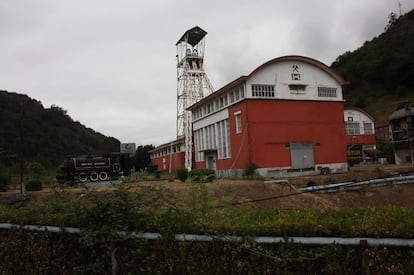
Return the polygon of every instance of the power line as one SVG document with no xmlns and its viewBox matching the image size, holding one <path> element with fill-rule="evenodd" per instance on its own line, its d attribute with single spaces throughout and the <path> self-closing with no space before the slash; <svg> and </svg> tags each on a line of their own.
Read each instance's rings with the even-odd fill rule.
<svg viewBox="0 0 414 275">
<path fill-rule="evenodd" d="M 328 186 L 330 187 L 319 188 L 316 190 L 306 190 L 298 192 L 287 194 L 263 198 L 247 200 L 239 202 L 231 203 L 224 205 L 219 205 L 212 208 L 223 208 L 231 206 L 235 206 L 250 203 L 261 202 L 271 200 L 284 198 L 294 196 L 301 195 L 305 193 L 312 193 L 318 191 L 322 191 L 336 188 L 337 187 Z M 348 182 L 350 183 L 345 183 L 340 187 L 346 187 L 346 186 L 355 184 L 355 182 Z"/>
<path fill-rule="evenodd" d="M 337 185 L 329 185 L 331 186 L 322 187 L 312 190 L 305 190 L 298 192 L 287 194 L 256 199 L 253 199 L 239 202 L 231 203 L 223 205 L 219 205 L 211 208 L 223 208 L 227 207 L 240 205 L 249 203 L 253 203 L 266 201 L 271 200 L 284 198 L 294 196 L 301 195 L 305 193 L 311 193 L 324 191 L 333 189 L 337 189 L 339 186 Z M 348 182 L 341 184 L 340 184 L 340 188 L 345 188 L 348 186 L 355 186 L 359 183 L 355 181 L 350 181 L 352 182 Z M 360 182 L 361 183 L 370 182 L 374 183 L 379 180 L 377 179 L 370 179 L 372 180 L 368 180 Z M 388 178 L 390 180 L 395 180 L 395 177 L 390 177 L 392 178 Z"/>
</svg>

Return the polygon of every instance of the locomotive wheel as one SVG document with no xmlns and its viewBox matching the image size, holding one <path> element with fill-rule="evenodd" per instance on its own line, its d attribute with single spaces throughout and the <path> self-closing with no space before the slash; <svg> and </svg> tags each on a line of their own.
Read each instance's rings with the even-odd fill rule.
<svg viewBox="0 0 414 275">
<path fill-rule="evenodd" d="M 102 181 L 104 181 L 108 179 L 108 175 L 107 172 L 103 171 L 102 170 L 99 174 L 99 179 Z"/>
<path fill-rule="evenodd" d="M 86 182 L 88 178 L 86 173 L 82 172 L 79 174 L 79 181 L 82 182 Z"/>
<path fill-rule="evenodd" d="M 90 180 L 93 181 L 97 181 L 99 177 L 97 172 L 93 171 L 92 171 L 89 176 Z"/>
</svg>

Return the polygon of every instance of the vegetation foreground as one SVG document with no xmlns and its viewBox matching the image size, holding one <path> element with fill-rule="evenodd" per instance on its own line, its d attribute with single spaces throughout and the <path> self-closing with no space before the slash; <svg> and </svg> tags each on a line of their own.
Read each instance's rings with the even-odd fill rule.
<svg viewBox="0 0 414 275">
<path fill-rule="evenodd" d="M 133 191 L 124 186 L 105 192 L 87 190 L 80 196 L 75 198 L 68 191 L 57 192 L 42 200 L 29 203 L 20 207 L 0 206 L 0 223 L 51 225 L 82 228 L 80 234 L 25 231 L 19 228 L 0 231 L 0 273 L 59 273 L 64 274 L 83 273 L 114 273 L 125 274 L 152 273 L 209 274 L 213 273 L 248 274 L 258 273 L 265 274 L 313 274 L 349 274 L 357 272 L 410 273 L 414 272 L 413 248 L 379 247 L 374 248 L 332 245 L 324 246 L 307 246 L 289 243 L 258 245 L 252 241 L 252 236 L 340 236 L 413 238 L 414 209 L 397 207 L 330 210 L 253 210 L 248 203 L 234 207 L 223 201 L 213 201 L 205 183 L 193 184 L 186 200 L 172 203 L 170 192 L 158 186 L 144 187 Z M 180 233 L 192 233 L 208 235 L 236 235 L 244 237 L 242 242 L 181 242 L 174 239 L 174 235 Z M 158 240 L 145 240 L 133 238 L 128 232 L 161 232 L 162 238 Z"/>
</svg>

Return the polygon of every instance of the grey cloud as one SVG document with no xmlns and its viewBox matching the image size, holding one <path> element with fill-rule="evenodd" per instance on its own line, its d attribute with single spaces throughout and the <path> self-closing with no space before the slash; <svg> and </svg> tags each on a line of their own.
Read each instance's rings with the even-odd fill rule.
<svg viewBox="0 0 414 275">
<path fill-rule="evenodd" d="M 339 55 L 348 50 L 353 50 L 382 32 L 390 12 L 397 12 L 397 2 L 388 0 L 344 1 L 283 1 L 279 0 L 241 1 L 195 1 L 179 0 L 175 1 L 159 0 L 147 2 L 125 0 L 115 1 L 92 0 L 86 1 L 25 0 L 21 1 L 1 1 L 0 6 L 0 59 L 4 65 L 0 67 L 0 89 L 25 93 L 43 102 L 46 107 L 55 104 L 67 110 L 72 117 L 91 128 L 124 141 L 158 145 L 175 137 L 176 99 L 176 54 L 175 43 L 186 30 L 197 25 L 207 31 L 205 64 L 208 75 L 216 90 L 241 75 L 249 74 L 255 68 L 268 60 L 282 55 L 293 54 L 307 55 L 320 60 L 328 65 Z M 401 1 L 405 13 L 414 7 L 413 1 Z"/>
</svg>

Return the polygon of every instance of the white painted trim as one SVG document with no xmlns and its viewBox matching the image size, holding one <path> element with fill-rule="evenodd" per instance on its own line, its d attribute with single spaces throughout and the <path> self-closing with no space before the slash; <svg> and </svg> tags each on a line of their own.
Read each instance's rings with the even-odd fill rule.
<svg viewBox="0 0 414 275">
<path fill-rule="evenodd" d="M 209 116 L 199 120 L 195 122 L 193 122 L 193 131 L 203 128 L 207 126 L 223 120 L 228 119 L 229 115 L 228 108 L 226 108 L 216 113 L 212 114 Z"/>
</svg>

